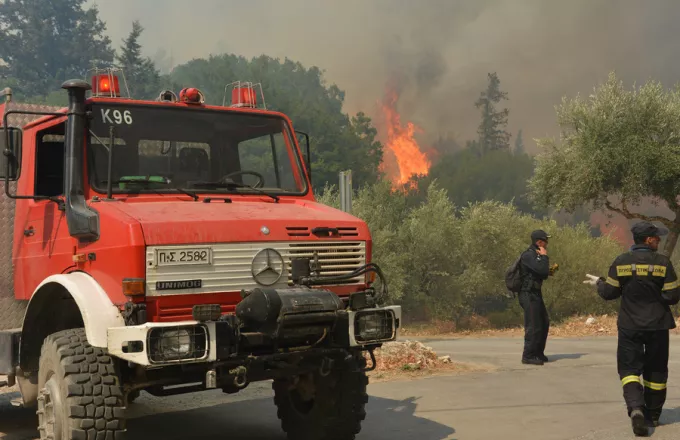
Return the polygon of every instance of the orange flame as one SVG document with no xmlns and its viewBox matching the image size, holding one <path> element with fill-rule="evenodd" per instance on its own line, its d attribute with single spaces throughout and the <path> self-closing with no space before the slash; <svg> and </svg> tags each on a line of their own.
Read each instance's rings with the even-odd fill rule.
<svg viewBox="0 0 680 440">
<path fill-rule="evenodd" d="M 616 215 L 611 218 L 600 212 L 592 212 L 590 218 L 590 224 L 593 226 L 599 226 L 603 235 L 605 234 L 612 233 L 613 238 L 623 246 L 628 246 L 633 243 L 630 236 L 628 223 L 626 219 L 620 216 Z"/>
<path fill-rule="evenodd" d="M 640 219 L 629 220 L 617 213 L 607 212 L 607 215 L 601 212 L 592 212 L 590 218 L 591 226 L 599 225 L 601 230 L 604 234 L 612 232 L 614 230 L 612 235 L 622 246 L 626 247 L 632 245 L 633 241 L 630 229 L 633 223 L 637 223 Z M 667 205 L 658 199 L 648 197 L 644 197 L 632 207 L 636 208 L 632 211 L 648 215 L 654 215 L 668 218 L 672 218 L 673 213 L 667 206 Z M 615 205 L 619 202 L 615 200 Z"/>
<path fill-rule="evenodd" d="M 417 132 L 423 132 L 423 130 L 411 122 L 407 122 L 405 127 L 401 122 L 401 117 L 397 110 L 398 95 L 396 91 L 390 88 L 386 93 L 381 108 L 387 133 L 385 143 L 388 155 L 381 165 L 381 171 L 385 172 L 392 181 L 394 186 L 401 186 L 407 184 L 414 175 L 427 175 L 432 163 L 421 149 L 414 137 Z"/>
</svg>

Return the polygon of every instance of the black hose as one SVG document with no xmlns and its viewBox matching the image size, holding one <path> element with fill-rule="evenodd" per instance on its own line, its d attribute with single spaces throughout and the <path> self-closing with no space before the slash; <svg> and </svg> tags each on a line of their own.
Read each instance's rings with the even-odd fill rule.
<svg viewBox="0 0 680 440">
<path fill-rule="evenodd" d="M 310 286 L 313 285 L 320 285 L 345 281 L 365 274 L 369 272 L 377 273 L 381 283 L 381 290 L 379 295 L 375 299 L 378 301 L 389 296 L 386 278 L 378 265 L 374 263 L 369 263 L 356 269 L 352 272 L 348 274 L 336 276 L 319 276 L 304 278 L 301 280 L 301 284 Z"/>
</svg>

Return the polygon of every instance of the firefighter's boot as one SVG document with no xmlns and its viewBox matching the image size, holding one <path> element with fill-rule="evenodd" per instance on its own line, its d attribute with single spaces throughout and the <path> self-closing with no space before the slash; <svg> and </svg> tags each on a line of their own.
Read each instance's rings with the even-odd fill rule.
<svg viewBox="0 0 680 440">
<path fill-rule="evenodd" d="M 641 409 L 634 409 L 630 415 L 633 431 L 636 436 L 647 436 L 649 433 L 646 417 Z"/>
</svg>

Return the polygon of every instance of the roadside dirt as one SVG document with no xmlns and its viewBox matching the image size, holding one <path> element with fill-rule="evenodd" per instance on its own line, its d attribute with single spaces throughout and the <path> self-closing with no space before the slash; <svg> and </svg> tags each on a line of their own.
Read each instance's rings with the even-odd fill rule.
<svg viewBox="0 0 680 440">
<path fill-rule="evenodd" d="M 523 327 L 519 327 L 504 329 L 497 329 L 481 328 L 473 330 L 455 331 L 450 323 L 442 322 L 432 323 L 408 326 L 402 329 L 400 336 L 407 338 L 424 337 L 463 338 L 506 337 L 523 337 L 524 331 Z M 575 316 L 557 325 L 552 325 L 550 329 L 550 336 L 567 338 L 574 337 L 607 336 L 617 336 L 617 316 L 608 315 L 596 316 Z M 678 328 L 671 330 L 671 334 L 680 334 L 680 317 L 677 322 Z"/>
<path fill-rule="evenodd" d="M 407 340 L 387 343 L 375 352 L 377 366 L 375 370 L 369 373 L 372 382 L 382 382 L 391 380 L 406 379 L 437 375 L 455 375 L 478 372 L 486 372 L 493 371 L 495 367 L 487 365 L 467 363 L 455 361 L 448 356 L 438 356 L 434 349 L 420 342 Z"/>
</svg>

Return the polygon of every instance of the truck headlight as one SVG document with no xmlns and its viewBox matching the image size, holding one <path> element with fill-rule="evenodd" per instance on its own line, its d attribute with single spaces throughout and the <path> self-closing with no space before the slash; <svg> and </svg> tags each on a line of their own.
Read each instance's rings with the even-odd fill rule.
<svg viewBox="0 0 680 440">
<path fill-rule="evenodd" d="M 189 333 L 185 328 L 180 330 L 173 330 L 164 332 L 159 340 L 159 351 L 163 354 L 165 358 L 172 358 L 176 359 L 187 355 L 191 350 L 191 337 Z"/>
<path fill-rule="evenodd" d="M 397 322 L 394 311 L 390 309 L 375 309 L 355 312 L 354 323 L 354 340 L 359 344 L 373 343 L 377 342 L 393 340 L 396 336 L 396 332 Z"/>
<path fill-rule="evenodd" d="M 197 326 L 170 327 L 161 327 L 152 329 L 149 333 L 148 338 L 148 342 L 149 358 L 152 363 L 161 363 L 196 360 L 202 359 L 206 357 L 208 353 L 207 332 L 204 326 Z"/>
</svg>

